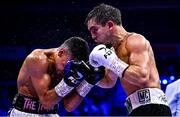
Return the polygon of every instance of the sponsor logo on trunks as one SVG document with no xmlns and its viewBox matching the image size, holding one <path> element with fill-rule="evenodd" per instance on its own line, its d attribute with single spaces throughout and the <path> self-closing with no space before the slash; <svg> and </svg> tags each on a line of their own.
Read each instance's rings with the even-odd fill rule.
<svg viewBox="0 0 180 117">
<path fill-rule="evenodd" d="M 125 103 L 125 105 L 127 109 L 128 112 L 131 112 L 132 111 L 132 107 L 131 100 L 128 98 Z"/>
<path fill-rule="evenodd" d="M 24 101 L 23 110 L 26 110 L 30 112 L 32 111 L 36 111 L 39 112 L 44 110 L 48 112 L 49 111 L 53 110 L 54 107 L 50 108 L 49 109 L 44 107 L 41 103 L 39 103 L 36 101 L 30 100 L 32 99 L 24 98 Z"/>
<path fill-rule="evenodd" d="M 164 95 L 160 95 L 159 98 L 161 102 L 167 103 L 167 100 L 165 95 L 163 94 Z"/>
<path fill-rule="evenodd" d="M 141 104 L 147 103 L 151 101 L 150 93 L 149 89 L 145 89 L 141 90 L 137 92 L 139 101 L 140 105 Z"/>
</svg>

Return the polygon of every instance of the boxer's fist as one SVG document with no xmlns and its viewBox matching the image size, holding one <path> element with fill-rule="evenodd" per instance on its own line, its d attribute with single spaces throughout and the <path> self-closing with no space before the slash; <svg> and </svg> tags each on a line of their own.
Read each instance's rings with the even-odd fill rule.
<svg viewBox="0 0 180 117">
<path fill-rule="evenodd" d="M 67 85 L 74 87 L 78 85 L 83 79 L 87 77 L 87 76 L 90 71 L 90 69 L 88 65 L 83 61 L 77 61 L 71 60 L 70 62 L 69 60 L 65 66 L 64 72 L 65 76 L 64 74 L 64 80 Z"/>
<path fill-rule="evenodd" d="M 103 66 L 109 68 L 109 67 L 112 63 L 113 59 L 117 59 L 118 58 L 114 51 L 108 48 L 106 48 L 106 46 L 102 44 L 97 46 L 92 50 L 91 54 L 90 52 L 89 60 L 90 64 L 95 67 Z"/>
<path fill-rule="evenodd" d="M 77 61 L 71 60 L 73 61 L 68 61 L 66 65 L 65 66 L 64 73 L 64 77 L 59 84 L 55 86 L 55 92 L 56 92 L 58 96 L 63 97 L 65 96 L 73 90 L 74 88 L 75 87 L 80 84 L 81 81 L 86 77 L 87 77 L 87 75 L 90 70 L 90 69 L 86 64 L 84 61 Z"/>
<path fill-rule="evenodd" d="M 97 46 L 92 50 L 91 54 L 90 52 L 89 60 L 90 64 L 95 67 L 103 66 L 111 70 L 117 75 L 118 75 L 121 79 L 126 68 L 128 68 L 129 65 L 121 60 L 122 59 L 119 59 L 114 51 L 108 48 L 106 48 L 106 46 L 102 44 Z"/>
<path fill-rule="evenodd" d="M 87 63 L 88 64 L 90 68 L 90 72 L 87 73 L 89 73 L 88 77 L 84 78 L 86 79 L 82 81 L 78 87 L 76 87 L 76 89 L 79 95 L 83 97 L 85 97 L 94 86 L 94 85 L 100 81 L 104 76 L 105 72 L 105 68 L 103 66 L 99 67 L 94 67 L 90 65 Z"/>
<path fill-rule="evenodd" d="M 90 65 L 89 66 L 91 70 L 90 71 L 90 75 L 89 73 L 88 77 L 85 78 L 86 81 L 91 84 L 94 85 L 100 81 L 104 76 L 105 72 L 105 67 L 103 66 L 98 67 L 94 67 Z"/>
</svg>

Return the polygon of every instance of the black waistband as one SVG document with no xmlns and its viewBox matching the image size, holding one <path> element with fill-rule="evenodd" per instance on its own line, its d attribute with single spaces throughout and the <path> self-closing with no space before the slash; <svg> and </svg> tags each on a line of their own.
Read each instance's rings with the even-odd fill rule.
<svg viewBox="0 0 180 117">
<path fill-rule="evenodd" d="M 49 109 L 45 109 L 42 104 L 41 104 L 37 98 L 34 98 L 22 95 L 23 94 L 16 94 L 15 99 L 14 97 L 13 104 L 14 108 L 18 109 L 17 110 L 29 113 L 42 114 L 56 114 L 58 109 L 58 104 L 56 104 L 53 108 Z"/>
</svg>

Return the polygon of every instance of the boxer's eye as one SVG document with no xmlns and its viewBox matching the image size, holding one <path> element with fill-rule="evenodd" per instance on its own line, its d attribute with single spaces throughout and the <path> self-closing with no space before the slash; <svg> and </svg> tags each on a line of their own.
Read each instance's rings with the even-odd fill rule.
<svg viewBox="0 0 180 117">
<path fill-rule="evenodd" d="M 90 31 L 92 34 L 96 34 L 98 30 L 98 28 L 96 27 L 92 27 L 90 30 Z"/>
</svg>

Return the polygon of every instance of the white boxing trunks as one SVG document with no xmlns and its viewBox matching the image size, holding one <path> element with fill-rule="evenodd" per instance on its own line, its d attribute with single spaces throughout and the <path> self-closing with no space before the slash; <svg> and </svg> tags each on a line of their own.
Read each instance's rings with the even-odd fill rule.
<svg viewBox="0 0 180 117">
<path fill-rule="evenodd" d="M 141 106 L 149 104 L 160 104 L 168 106 L 167 101 L 167 99 L 163 91 L 157 88 L 146 88 L 138 90 L 127 97 L 126 100 L 125 105 L 127 109 L 129 114 L 135 109 Z"/>
<path fill-rule="evenodd" d="M 59 117 L 59 115 L 57 114 L 38 114 L 23 112 L 18 110 L 14 108 L 13 107 L 10 111 L 9 116 L 12 117 Z"/>
</svg>

